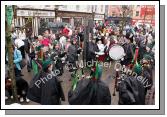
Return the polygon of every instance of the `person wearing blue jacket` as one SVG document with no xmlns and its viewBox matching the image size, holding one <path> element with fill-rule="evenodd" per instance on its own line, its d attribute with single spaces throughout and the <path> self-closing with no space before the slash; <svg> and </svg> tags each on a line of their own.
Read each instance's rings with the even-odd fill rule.
<svg viewBox="0 0 167 117">
<path fill-rule="evenodd" d="M 13 47 L 14 53 L 13 58 L 14 56 L 14 61 L 13 61 L 15 65 L 15 69 L 14 67 L 15 71 L 15 76 L 24 76 L 21 74 L 21 70 L 20 63 L 22 60 L 22 55 L 20 50 L 18 50 L 14 45 Z"/>
</svg>

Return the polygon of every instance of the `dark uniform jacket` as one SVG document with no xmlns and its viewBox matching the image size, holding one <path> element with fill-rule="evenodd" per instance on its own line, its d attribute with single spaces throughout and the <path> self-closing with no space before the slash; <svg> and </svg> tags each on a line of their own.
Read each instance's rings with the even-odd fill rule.
<svg viewBox="0 0 167 117">
<path fill-rule="evenodd" d="M 64 101 L 65 99 L 63 91 L 60 83 L 57 79 L 58 78 L 54 76 L 46 81 L 45 79 L 42 81 L 46 82 L 44 83 L 41 81 L 40 85 L 39 83 L 40 88 L 35 85 L 35 81 L 36 82 L 42 78 L 46 78 L 48 74 L 49 73 L 40 72 L 42 73 L 37 74 L 32 80 L 30 83 L 30 86 L 27 97 L 31 100 L 35 102 L 39 103 L 43 105 L 59 105 L 62 99 Z"/>
</svg>

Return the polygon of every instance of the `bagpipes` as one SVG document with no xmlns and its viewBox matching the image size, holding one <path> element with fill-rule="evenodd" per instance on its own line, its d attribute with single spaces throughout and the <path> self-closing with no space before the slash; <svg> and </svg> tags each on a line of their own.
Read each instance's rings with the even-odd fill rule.
<svg viewBox="0 0 167 117">
<path fill-rule="evenodd" d="M 132 61 L 130 65 L 129 63 L 128 67 L 131 69 L 134 69 L 135 65 L 138 66 L 139 65 L 137 60 L 139 53 L 139 47 L 136 47 L 134 56 Z"/>
<path fill-rule="evenodd" d="M 136 47 L 134 56 L 131 64 L 127 66 L 123 65 L 123 67 L 122 67 L 118 66 L 120 65 L 122 64 L 118 64 L 118 65 L 116 68 L 115 82 L 113 96 L 117 95 L 116 94 L 116 90 L 117 92 L 118 90 L 119 98 L 118 104 L 121 105 L 144 105 L 145 103 L 145 87 L 143 83 L 143 82 L 148 81 L 144 78 L 146 77 L 143 77 L 142 81 L 139 81 L 137 77 L 141 75 L 143 75 L 142 72 L 143 68 L 142 67 L 138 62 L 138 47 Z M 121 70 L 119 69 L 121 68 Z"/>
<path fill-rule="evenodd" d="M 115 80 L 114 89 L 113 96 L 117 95 L 116 94 L 116 91 L 119 91 L 118 86 L 123 79 L 120 77 L 123 77 L 123 73 L 124 75 L 123 71 L 118 71 L 121 69 L 117 69 L 118 68 L 123 68 L 120 70 L 122 70 L 126 69 L 125 65 L 122 66 L 124 67 L 120 67 L 119 65 L 121 65 L 122 64 L 117 64 L 118 66 L 117 66 L 115 75 Z M 140 64 L 138 62 L 138 60 L 137 62 L 139 48 L 137 47 L 136 47 L 134 56 L 132 61 L 131 64 L 128 65 L 127 68 L 128 69 L 132 71 L 136 71 L 137 73 L 138 75 L 140 71 L 141 73 L 141 69 L 142 69 Z"/>
<path fill-rule="evenodd" d="M 93 76 L 86 77 L 83 74 L 83 67 L 80 71 L 80 73 L 75 71 L 72 77 L 73 77 L 72 82 L 72 86 L 69 92 L 68 93 L 68 98 L 69 104 L 74 105 L 107 105 L 111 104 L 111 98 L 110 91 L 107 85 L 104 83 L 99 79 L 98 78 L 98 62 L 93 68 L 92 70 L 95 71 L 92 75 Z"/>
<path fill-rule="evenodd" d="M 42 70 L 42 65 L 43 61 L 45 61 L 47 59 L 51 59 L 52 62 L 53 60 L 53 69 L 58 69 L 60 70 L 60 74 L 64 73 L 63 72 L 63 64 L 65 61 L 66 52 L 62 52 L 58 53 L 58 52 L 51 50 L 53 51 L 46 52 L 44 53 L 41 51 L 38 52 L 36 58 L 32 59 L 32 68 L 35 76 L 40 71 Z"/>
</svg>

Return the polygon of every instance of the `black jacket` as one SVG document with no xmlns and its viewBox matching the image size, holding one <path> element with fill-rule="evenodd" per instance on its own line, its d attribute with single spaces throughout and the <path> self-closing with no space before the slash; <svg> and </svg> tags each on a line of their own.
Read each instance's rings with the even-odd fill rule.
<svg viewBox="0 0 167 117">
<path fill-rule="evenodd" d="M 39 103 L 43 105 L 57 105 L 61 104 L 61 100 L 59 99 L 65 100 L 64 94 L 60 83 L 57 79 L 58 78 L 53 76 L 51 79 L 45 80 L 44 79 L 45 83 L 41 82 L 39 86 L 41 87 L 39 89 L 35 84 L 35 82 L 41 78 L 43 78 L 47 77 L 48 74 L 43 72 L 40 72 L 42 73 L 36 75 L 32 80 L 30 83 L 30 86 L 27 97 L 31 100 L 35 102 Z"/>
<path fill-rule="evenodd" d="M 122 66 L 123 65 L 127 65 L 131 64 L 131 62 L 133 58 L 135 51 L 135 45 L 131 43 L 127 43 L 123 45 L 124 50 L 126 55 L 125 56 L 123 61 L 121 61 Z"/>
<path fill-rule="evenodd" d="M 125 80 L 121 81 L 122 82 L 118 85 L 119 95 L 119 104 L 122 105 L 144 105 L 145 103 L 145 89 L 143 84 L 138 80 L 136 79 L 138 78 L 134 78 L 129 76 L 130 77 L 126 77 Z"/>
<path fill-rule="evenodd" d="M 101 81 L 99 80 L 87 79 L 83 79 L 79 81 L 77 85 L 75 90 L 74 91 L 71 89 L 68 94 L 68 98 L 69 104 L 74 105 L 110 105 L 111 103 L 111 96 L 110 91 L 107 85 Z"/>
<path fill-rule="evenodd" d="M 68 49 L 67 56 L 67 60 L 71 63 L 73 63 L 78 60 L 77 47 L 76 45 L 70 45 Z"/>
<path fill-rule="evenodd" d="M 87 58 L 89 60 L 93 59 L 94 60 L 96 56 L 95 52 L 99 52 L 99 50 L 97 44 L 96 44 L 92 42 L 88 42 L 87 51 L 86 59 Z"/>
</svg>

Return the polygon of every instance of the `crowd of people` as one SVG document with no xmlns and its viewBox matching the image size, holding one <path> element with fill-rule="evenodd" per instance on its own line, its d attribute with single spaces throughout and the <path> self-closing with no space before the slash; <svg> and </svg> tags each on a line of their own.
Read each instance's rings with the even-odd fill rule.
<svg viewBox="0 0 167 117">
<path fill-rule="evenodd" d="M 127 25 L 123 27 L 120 27 L 107 22 L 101 23 L 95 23 L 93 28 L 91 26 L 92 32 L 88 33 L 87 40 L 84 33 L 87 27 L 82 26 L 75 28 L 64 26 L 60 31 L 54 32 L 50 29 L 45 30 L 42 35 L 35 36 L 32 34 L 27 34 L 28 31 L 24 29 L 20 31 L 13 31 L 12 35 L 14 62 L 15 67 L 14 68 L 16 78 L 19 77 L 24 77 L 22 71 L 25 66 L 27 67 L 27 72 L 33 72 L 33 77 L 29 85 L 26 90 L 26 97 L 31 100 L 37 102 L 41 104 L 48 105 L 61 104 L 60 100 L 64 101 L 65 99 L 64 93 L 61 84 L 61 77 L 64 73 L 64 66 L 67 64 L 72 75 L 71 75 L 69 80 L 73 82 L 73 75 L 79 67 L 78 63 L 80 59 L 86 59 L 87 62 L 97 61 L 101 62 L 108 61 L 106 62 L 114 61 L 109 54 L 111 48 L 115 45 L 120 45 L 124 50 L 125 54 L 123 58 L 121 58 L 120 63 L 125 66 L 134 71 L 139 75 L 145 76 L 148 80 L 151 85 L 148 87 L 144 88 L 145 97 L 148 89 L 152 88 L 153 82 L 152 70 L 154 69 L 154 60 L 155 38 L 155 32 L 153 27 L 147 27 L 143 25 L 142 27 Z M 42 77 L 43 78 L 50 74 L 55 68 L 61 72 L 46 83 L 40 85 L 41 89 L 40 90 L 34 85 L 37 80 Z M 133 103 L 130 96 L 119 93 L 120 97 L 119 104 L 145 104 L 145 99 L 144 102 L 139 99 Z M 105 101 L 102 96 L 98 100 L 98 101 L 84 103 L 85 104 L 111 104 L 111 97 L 109 91 L 103 94 L 99 92 L 99 95 L 107 95 L 106 103 L 99 100 Z M 77 98 L 71 100 L 71 91 L 69 95 L 70 104 L 82 104 L 84 102 Z M 96 77 L 95 73 L 97 68 L 96 64 L 92 64 L 90 71 L 90 77 Z M 6 65 L 8 62 L 8 54 L 6 51 Z M 106 85 L 98 83 L 97 84 L 102 87 Z M 99 74 L 98 78 L 100 81 L 101 74 Z M 80 56 L 86 53 L 83 58 Z M 123 87 L 119 87 L 120 92 Z M 23 102 L 23 98 L 22 97 L 20 101 Z M 78 103 L 76 103 L 76 100 L 80 100 Z M 131 89 L 134 86 L 131 84 Z M 126 103 L 124 99 L 128 100 Z M 106 87 L 104 90 L 108 90 Z"/>
</svg>

